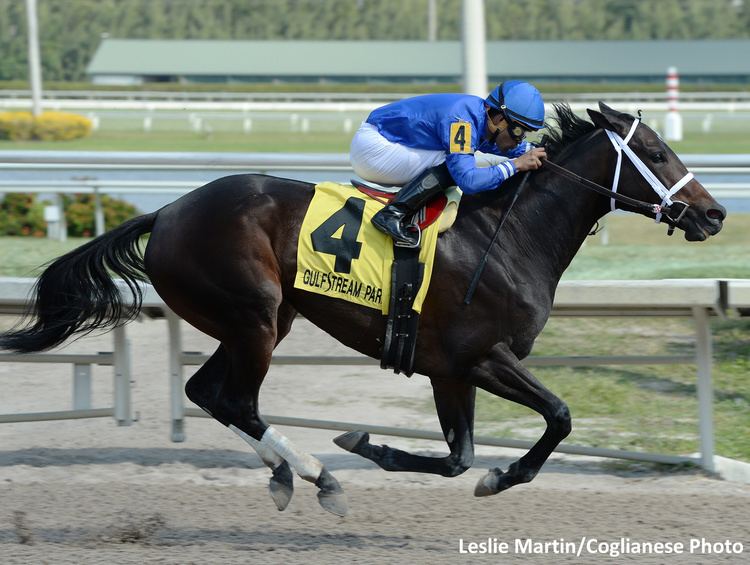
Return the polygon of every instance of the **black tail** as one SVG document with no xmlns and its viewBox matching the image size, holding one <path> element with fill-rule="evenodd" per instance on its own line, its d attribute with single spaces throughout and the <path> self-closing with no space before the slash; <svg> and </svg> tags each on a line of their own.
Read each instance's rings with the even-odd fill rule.
<svg viewBox="0 0 750 565">
<path fill-rule="evenodd" d="M 147 280 L 139 241 L 140 237 L 153 229 L 157 212 L 130 220 L 52 262 L 39 277 L 34 289 L 34 301 L 29 312 L 30 321 L 23 327 L 0 334 L 0 348 L 24 353 L 45 350 L 58 345 L 74 334 L 85 334 L 99 328 L 114 327 L 134 318 L 140 310 L 142 299 L 142 289 L 139 283 Z M 125 301 L 113 277 L 121 277 L 132 295 L 132 301 Z"/>
</svg>

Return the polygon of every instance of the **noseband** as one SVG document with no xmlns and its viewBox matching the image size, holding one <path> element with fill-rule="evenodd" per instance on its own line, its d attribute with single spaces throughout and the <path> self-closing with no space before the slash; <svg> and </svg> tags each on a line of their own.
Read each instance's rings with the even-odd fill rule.
<svg viewBox="0 0 750 565">
<path fill-rule="evenodd" d="M 609 130 L 605 131 L 617 153 L 617 161 L 611 190 L 606 188 L 550 161 L 544 161 L 544 167 L 585 187 L 599 193 L 610 197 L 612 211 L 616 210 L 617 201 L 642 211 L 654 214 L 656 223 L 660 223 L 664 219 L 669 224 L 668 235 L 672 235 L 676 226 L 684 216 L 690 206 L 686 202 L 672 199 L 675 194 L 694 178 L 693 173 L 688 172 L 668 190 L 663 184 L 632 150 L 628 144 L 641 120 L 635 119 L 625 139 L 621 138 L 618 134 Z M 632 198 L 617 192 L 621 170 L 623 152 L 627 156 L 644 179 L 662 200 L 660 204 L 654 204 Z"/>
</svg>

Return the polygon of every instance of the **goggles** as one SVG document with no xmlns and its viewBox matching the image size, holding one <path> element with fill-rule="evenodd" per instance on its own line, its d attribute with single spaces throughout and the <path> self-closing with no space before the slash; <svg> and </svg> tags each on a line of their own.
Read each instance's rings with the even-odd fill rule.
<svg viewBox="0 0 750 565">
<path fill-rule="evenodd" d="M 507 124 L 507 130 L 511 138 L 518 143 L 523 140 L 528 132 L 533 131 L 508 118 L 507 113 L 503 113 L 503 117 Z"/>
</svg>

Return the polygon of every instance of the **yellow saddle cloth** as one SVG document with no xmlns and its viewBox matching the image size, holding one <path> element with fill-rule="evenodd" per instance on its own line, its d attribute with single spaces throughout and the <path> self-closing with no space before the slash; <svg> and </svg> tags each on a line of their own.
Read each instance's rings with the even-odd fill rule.
<svg viewBox="0 0 750 565">
<path fill-rule="evenodd" d="M 391 267 L 393 260 L 393 244 L 391 238 L 378 230 L 371 224 L 371 217 L 384 206 L 381 202 L 366 196 L 351 186 L 328 182 L 324 182 L 315 186 L 315 193 L 304 219 L 299 235 L 295 288 L 345 300 L 380 310 L 387 315 L 390 301 Z M 420 312 L 430 282 L 440 222 L 435 222 L 422 232 L 421 247 L 419 261 L 425 265 L 423 281 L 414 301 L 413 310 Z"/>
</svg>

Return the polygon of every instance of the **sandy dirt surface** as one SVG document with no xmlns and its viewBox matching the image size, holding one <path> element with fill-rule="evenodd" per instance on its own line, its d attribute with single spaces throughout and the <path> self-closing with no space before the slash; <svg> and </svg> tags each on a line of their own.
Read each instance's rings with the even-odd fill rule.
<svg viewBox="0 0 750 565">
<path fill-rule="evenodd" d="M 612 563 L 749 563 L 750 554 L 750 486 L 715 479 L 694 471 L 659 472 L 649 468 L 614 467 L 595 459 L 555 455 L 534 482 L 488 498 L 473 498 L 473 486 L 490 466 L 506 467 L 522 452 L 480 447 L 474 468 L 454 479 L 423 475 L 386 473 L 359 457 L 342 451 L 330 441 L 339 432 L 280 427 L 295 443 L 318 456 L 341 483 L 349 498 L 350 515 L 342 519 L 325 512 L 317 503 L 315 487 L 297 478 L 295 495 L 287 511 L 279 513 L 267 493 L 268 471 L 238 436 L 210 419 L 188 419 L 184 444 L 170 442 L 166 322 L 153 319 L 128 326 L 133 352 L 133 406 L 140 419 L 131 427 L 118 427 L 111 418 L 0 425 L 0 563 L 453 563 L 457 562 Z M 418 375 L 408 379 L 372 367 L 272 367 L 262 392 L 261 409 L 268 414 L 439 430 L 435 415 L 414 410 L 415 401 L 431 397 L 428 382 Z M 0 413 L 69 409 L 71 402 L 71 366 L 0 363 Z M 279 348 L 282 354 L 351 354 L 305 322 L 299 320 L 292 334 Z M 108 366 L 94 369 L 94 407 L 111 406 L 112 372 Z M 374 436 L 373 441 L 427 454 L 445 451 L 441 443 Z M 111 349 L 110 335 L 75 342 L 66 351 L 92 352 Z M 185 328 L 184 350 L 210 352 L 213 341 Z M 684 545 L 680 554 L 635 553 L 644 542 Z M 493 554 L 479 552 L 488 542 Z"/>
</svg>

